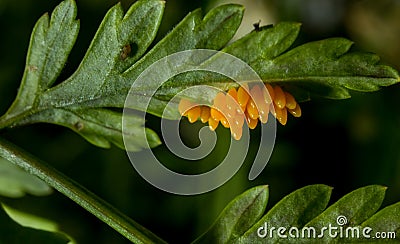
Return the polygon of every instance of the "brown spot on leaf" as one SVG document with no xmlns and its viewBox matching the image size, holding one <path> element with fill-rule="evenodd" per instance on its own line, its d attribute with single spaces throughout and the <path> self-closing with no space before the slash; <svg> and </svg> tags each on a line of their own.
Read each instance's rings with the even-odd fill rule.
<svg viewBox="0 0 400 244">
<path fill-rule="evenodd" d="M 84 124 L 81 122 L 79 121 L 75 123 L 74 126 L 76 130 L 80 131 L 84 128 Z"/>
<path fill-rule="evenodd" d="M 29 71 L 32 72 L 39 70 L 38 69 L 38 67 L 33 65 L 29 65 L 28 68 Z"/>
<path fill-rule="evenodd" d="M 120 54 L 120 58 L 121 60 L 125 60 L 130 54 L 132 50 L 131 47 L 131 46 L 132 45 L 129 44 L 125 45 L 122 49 Z"/>
</svg>

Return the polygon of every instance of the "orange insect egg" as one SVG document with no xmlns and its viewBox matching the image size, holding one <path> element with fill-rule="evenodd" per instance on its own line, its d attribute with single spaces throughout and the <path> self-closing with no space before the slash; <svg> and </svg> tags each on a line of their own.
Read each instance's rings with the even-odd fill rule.
<svg viewBox="0 0 400 244">
<path fill-rule="evenodd" d="M 228 120 L 234 117 L 236 114 L 232 113 L 232 111 L 226 111 L 225 113 L 226 117 Z"/>
<path fill-rule="evenodd" d="M 213 107 L 210 110 L 210 114 L 211 118 L 219 122 L 220 120 L 224 118 L 224 117 L 220 111 L 217 111 L 219 110 Z"/>
<path fill-rule="evenodd" d="M 210 108 L 207 106 L 201 106 L 201 111 L 200 118 L 202 123 L 204 123 L 208 122 L 208 121 L 210 117 Z"/>
<path fill-rule="evenodd" d="M 240 106 L 237 101 L 238 101 L 238 99 L 237 92 L 235 88 L 230 88 L 227 95 L 226 96 L 226 104 L 228 115 L 228 116 L 230 115 L 233 117 L 237 112 L 238 114 L 243 113 L 243 112 Z"/>
<path fill-rule="evenodd" d="M 182 98 L 184 99 L 181 99 L 179 104 L 178 107 L 179 112 L 181 115 L 182 116 L 186 116 L 188 114 L 188 110 L 194 106 L 195 104 L 188 100 L 188 99 Z"/>
<path fill-rule="evenodd" d="M 283 125 L 286 125 L 287 121 L 287 112 L 286 108 L 281 109 L 277 107 L 275 109 L 276 116 L 275 116 L 278 121 Z"/>
<path fill-rule="evenodd" d="M 244 122 L 244 116 L 243 114 L 230 118 L 228 118 L 229 125 L 230 127 L 231 133 L 234 139 L 238 140 L 241 138 L 242 134 L 242 129 Z"/>
<path fill-rule="evenodd" d="M 199 118 L 201 114 L 201 110 L 200 106 L 196 106 L 192 108 L 188 111 L 187 116 L 190 123 L 192 123 L 196 122 L 198 118 Z"/>
<path fill-rule="evenodd" d="M 295 108 L 296 109 L 288 109 L 289 113 L 290 113 L 295 117 L 301 117 L 302 111 L 301 113 L 301 109 L 298 103 Z"/>
<path fill-rule="evenodd" d="M 282 125 L 286 125 L 287 121 L 287 109 L 286 107 L 282 109 L 282 116 L 280 120 L 279 121 Z"/>
<path fill-rule="evenodd" d="M 267 105 L 265 105 L 265 110 L 263 110 L 262 114 L 260 111 L 260 117 L 259 115 L 260 122 L 265 124 L 266 123 L 268 122 L 269 114 L 269 106 Z"/>
<path fill-rule="evenodd" d="M 228 121 L 225 117 L 222 117 L 220 121 L 222 125 L 226 128 L 229 128 L 230 126 L 229 122 Z"/>
<path fill-rule="evenodd" d="M 221 92 L 219 92 L 214 99 L 213 104 L 213 106 L 219 110 L 223 113 L 226 109 L 226 101 L 225 94 Z"/>
<path fill-rule="evenodd" d="M 213 105 L 215 109 L 212 109 L 211 112 L 211 116 L 215 119 L 220 121 L 222 125 L 226 128 L 229 128 L 229 124 L 227 118 L 226 120 L 225 114 L 227 114 L 227 108 L 225 94 L 221 92 L 219 92 L 214 99 L 214 103 Z"/>
<path fill-rule="evenodd" d="M 272 115 L 276 118 L 277 116 L 276 106 L 272 103 L 271 105 L 270 103 L 270 111 Z"/>
<path fill-rule="evenodd" d="M 228 119 L 232 118 L 236 116 L 236 110 L 234 110 L 227 108 L 229 107 L 228 104 L 225 108 L 225 109 L 224 113 L 226 118 Z M 229 98 L 231 100 L 232 100 L 234 99 L 230 98 L 227 94 L 226 98 L 228 103 Z"/>
<path fill-rule="evenodd" d="M 209 127 L 211 131 L 216 131 L 214 130 L 218 127 L 219 121 L 215 120 L 214 119 L 210 117 L 208 121 Z"/>
<path fill-rule="evenodd" d="M 290 93 L 286 92 L 284 92 L 285 94 L 286 103 L 286 107 L 289 109 L 295 109 L 297 104 L 297 103 L 294 97 Z"/>
<path fill-rule="evenodd" d="M 231 119 L 230 124 L 232 124 L 242 127 L 244 123 L 245 119 L 245 115 L 244 114 L 240 114 L 238 115 L 237 115 L 233 118 Z"/>
<path fill-rule="evenodd" d="M 263 93 L 264 97 L 266 103 L 271 104 L 273 102 L 274 98 L 274 90 L 270 84 L 265 83 L 265 88 L 267 89 L 263 89 Z"/>
<path fill-rule="evenodd" d="M 281 109 L 285 108 L 286 104 L 286 99 L 285 94 L 280 86 L 275 86 L 274 89 L 274 103 Z"/>
<path fill-rule="evenodd" d="M 244 87 L 240 87 L 236 90 L 235 88 L 230 88 L 226 94 L 223 92 L 218 92 L 214 98 L 212 107 L 197 104 L 187 99 L 182 99 L 178 105 L 179 113 L 183 116 L 187 116 L 190 123 L 193 123 L 199 119 L 204 123 L 208 122 L 210 130 L 215 131 L 220 122 L 226 128 L 230 128 L 232 136 L 235 140 L 239 140 L 242 136 L 244 123 L 247 122 L 249 128 L 254 129 L 258 123 L 258 119 L 262 123 L 267 123 L 269 112 L 283 125 L 286 125 L 289 113 L 296 117 L 300 117 L 302 113 L 299 105 L 291 94 L 285 91 L 279 86 L 272 87 L 270 84 L 265 84 L 265 88 L 258 85 L 253 85 L 249 91 L 247 83 Z"/>
<path fill-rule="evenodd" d="M 250 97 L 246 90 L 242 86 L 240 87 L 239 88 L 237 94 L 237 100 L 239 104 L 243 111 L 245 110 Z M 248 89 L 248 87 L 246 83 L 244 86 Z"/>
<path fill-rule="evenodd" d="M 246 110 L 250 118 L 254 119 L 258 119 L 259 115 L 259 113 L 256 106 L 254 101 L 251 98 L 247 104 Z"/>
<path fill-rule="evenodd" d="M 251 89 L 251 90 L 250 94 L 254 100 L 255 104 L 257 107 L 260 121 L 265 124 L 268 120 L 269 107 L 267 103 L 264 101 L 264 97 L 261 89 L 260 86 L 256 85 Z"/>
<path fill-rule="evenodd" d="M 234 126 L 232 127 L 231 125 L 230 129 L 232 137 L 236 140 L 240 140 L 240 139 L 242 136 L 242 127 L 240 126 Z"/>
<path fill-rule="evenodd" d="M 250 114 L 249 116 L 246 110 L 246 121 L 248 125 L 248 126 L 250 129 L 254 129 L 257 125 L 258 124 L 258 120 L 256 119 L 252 119 L 250 116 Z"/>
</svg>

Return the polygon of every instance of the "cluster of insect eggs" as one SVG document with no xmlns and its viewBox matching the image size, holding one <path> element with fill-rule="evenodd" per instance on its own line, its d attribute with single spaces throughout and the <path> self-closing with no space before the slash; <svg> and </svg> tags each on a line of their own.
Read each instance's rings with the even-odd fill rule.
<svg viewBox="0 0 400 244">
<path fill-rule="evenodd" d="M 181 99 L 178 108 L 181 115 L 187 117 L 190 123 L 194 123 L 199 119 L 204 123 L 208 122 L 209 128 L 213 131 L 217 128 L 220 122 L 226 128 L 230 128 L 233 138 L 237 140 L 241 139 L 244 122 L 246 122 L 249 128 L 253 129 L 257 126 L 258 122 L 267 123 L 268 119 L 268 114 L 271 113 L 282 125 L 286 125 L 288 112 L 295 117 L 301 117 L 301 109 L 299 105 L 291 94 L 283 90 L 280 86 L 276 85 L 265 84 L 265 90 L 261 86 L 256 84 L 249 88 L 246 84 L 237 89 L 233 88 L 229 89 L 227 93 L 219 92 L 214 99 L 212 107 L 205 105 L 199 105 L 187 99 Z"/>
</svg>

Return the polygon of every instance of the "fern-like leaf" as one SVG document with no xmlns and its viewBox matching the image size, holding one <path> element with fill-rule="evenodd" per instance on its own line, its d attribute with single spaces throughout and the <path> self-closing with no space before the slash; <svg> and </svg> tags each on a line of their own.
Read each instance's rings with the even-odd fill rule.
<svg viewBox="0 0 400 244">
<path fill-rule="evenodd" d="M 384 243 L 397 243 L 399 239 L 400 227 L 399 203 L 387 207 L 378 212 L 384 198 L 386 187 L 375 185 L 360 188 L 346 195 L 327 208 L 331 194 L 332 188 L 325 185 L 310 185 L 295 191 L 285 197 L 269 210 L 261 218 L 261 214 L 266 207 L 268 199 L 268 187 L 255 187 L 236 197 L 222 212 L 211 228 L 195 241 L 195 243 L 324 243 L 354 243 L 367 242 L 372 240 L 377 241 L 375 237 L 376 233 L 385 233 L 388 238 L 380 240 Z M 358 236 L 356 232 L 344 235 L 347 227 L 353 232 L 355 227 L 359 229 Z M 369 231 L 363 233 L 363 228 L 371 228 Z M 333 231 L 327 231 L 330 225 Z M 341 227 L 345 231 L 339 232 Z M 294 228 L 300 232 L 293 231 Z"/>
<path fill-rule="evenodd" d="M 242 6 L 233 4 L 223 5 L 213 9 L 204 16 L 199 9 L 190 13 L 167 35 L 150 50 L 148 50 L 155 37 L 160 24 L 165 2 L 157 0 L 138 1 L 124 14 L 119 3 L 108 11 L 77 70 L 67 79 L 53 86 L 59 75 L 75 42 L 80 24 L 76 19 L 77 10 L 74 0 L 65 0 L 56 7 L 50 18 L 46 14 L 39 19 L 33 30 L 27 57 L 25 70 L 17 97 L 7 113 L 0 118 L 0 128 L 13 127 L 40 122 L 57 124 L 70 128 L 97 146 L 108 148 L 111 143 L 131 151 L 137 151 L 148 146 L 143 141 L 148 140 L 151 148 L 161 143 L 156 133 L 146 128 L 146 138 L 137 133 L 146 123 L 136 115 L 129 115 L 134 122 L 129 127 L 129 132 L 122 133 L 122 113 L 109 108 L 123 109 L 126 97 L 133 83 L 143 71 L 159 59 L 180 51 L 194 49 L 207 49 L 220 50 L 238 57 L 250 65 L 260 76 L 264 82 L 277 83 L 295 95 L 298 100 L 307 100 L 312 95 L 341 99 L 350 97 L 350 90 L 366 92 L 375 91 L 382 86 L 388 86 L 399 82 L 398 72 L 390 67 L 380 64 L 378 56 L 368 53 L 351 51 L 352 42 L 342 38 L 334 38 L 308 43 L 292 48 L 300 29 L 299 23 L 281 23 L 274 26 L 261 27 L 233 43 L 228 44 L 240 25 L 244 10 Z M 131 98 L 132 109 L 142 110 L 161 117 L 169 99 L 188 87 L 205 84 L 224 89 L 237 86 L 236 83 L 219 74 L 198 71 L 178 75 L 164 83 L 153 97 L 149 108 L 144 108 L 141 103 L 143 96 L 150 96 L 158 84 L 150 80 L 145 84 L 137 88 L 137 95 Z M 180 118 L 177 107 L 174 111 L 167 113 L 170 120 Z M 202 99 L 211 103 L 214 93 L 204 94 Z M 209 65 L 218 61 L 218 56 L 203 61 Z M 124 145 L 122 137 L 127 137 L 130 145 Z"/>
</svg>

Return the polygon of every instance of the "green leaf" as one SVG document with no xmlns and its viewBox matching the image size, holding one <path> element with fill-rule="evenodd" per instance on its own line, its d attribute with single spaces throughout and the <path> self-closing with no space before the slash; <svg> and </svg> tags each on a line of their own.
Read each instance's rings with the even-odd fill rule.
<svg viewBox="0 0 400 244">
<path fill-rule="evenodd" d="M 333 204 L 317 217 L 312 220 L 305 225 L 307 227 L 313 227 L 320 231 L 324 227 L 331 225 L 334 226 L 341 226 L 337 223 L 337 219 L 341 216 L 345 218 L 347 223 L 343 226 L 355 226 L 359 225 L 364 221 L 372 216 L 380 207 L 383 201 L 385 195 L 386 187 L 375 185 L 360 188 L 346 195 Z M 340 238 L 336 237 L 335 240 L 328 235 L 324 235 L 323 238 L 319 238 L 319 241 L 330 242 L 339 242 Z"/>
<path fill-rule="evenodd" d="M 70 240 L 64 235 L 60 233 L 54 232 L 45 231 L 22 226 L 10 218 L 6 213 L 0 204 L 0 243 L 52 243 L 50 244 L 57 243 L 68 243 Z"/>
<path fill-rule="evenodd" d="M 60 73 L 75 42 L 79 29 L 79 21 L 75 20 L 77 11 L 75 2 L 72 0 L 66 0 L 56 7 L 53 12 L 49 22 L 49 17 L 46 13 L 39 19 L 34 28 L 31 37 L 27 56 L 25 69 L 18 95 L 14 103 L 8 112 L 8 116 L 14 115 L 33 108 L 37 100 L 37 96 L 49 88 L 55 81 Z"/>
<path fill-rule="evenodd" d="M 226 206 L 217 219 L 207 232 L 197 239 L 194 243 L 231 243 L 244 233 L 247 230 L 260 218 L 264 211 L 268 200 L 268 186 L 257 186 L 245 192 L 236 198 Z"/>
<path fill-rule="evenodd" d="M 352 41 L 342 38 L 333 38 L 305 44 L 289 50 L 295 41 L 300 29 L 300 24 L 283 22 L 271 27 L 263 27 L 259 30 L 252 32 L 224 48 L 221 51 L 234 55 L 249 64 L 260 76 L 264 82 L 277 83 L 289 91 L 300 101 L 310 100 L 311 95 L 335 99 L 350 98 L 349 90 L 369 92 L 378 90 L 382 86 L 388 86 L 399 82 L 400 78 L 397 71 L 390 67 L 379 64 L 379 57 L 373 54 L 360 52 L 351 52 Z M 238 87 L 237 83 L 222 75 L 208 72 L 196 71 L 178 75 L 168 81 L 160 88 L 152 99 L 148 112 L 161 117 L 166 105 L 172 97 L 189 87 L 197 85 L 208 85 L 227 90 L 231 87 Z M 143 109 L 140 102 L 144 94 L 149 94 L 159 85 L 149 82 L 136 94 L 132 94 L 132 99 L 136 99 L 138 105 L 136 109 Z M 216 94 L 211 92 L 204 94 L 195 93 L 191 96 L 185 96 L 197 101 L 200 96 L 203 101 L 211 104 Z M 221 62 L 217 55 L 204 62 L 204 66 L 212 66 L 212 64 Z M 175 119 L 172 115 L 171 119 Z"/>
<path fill-rule="evenodd" d="M 43 94 L 40 98 L 40 106 L 57 106 L 75 105 L 84 101 L 101 99 L 104 93 L 103 89 L 107 89 L 107 84 L 112 83 L 116 86 L 124 85 L 114 79 L 119 76 L 122 68 L 135 61 L 143 54 L 151 43 L 155 36 L 162 16 L 164 6 L 164 2 L 160 1 L 138 1 L 133 5 L 125 16 L 123 16 L 123 11 L 119 3 L 108 11 L 99 28 L 78 70 L 66 81 Z M 121 52 L 126 44 L 130 44 L 133 49 L 126 59 L 121 60 Z M 127 93 L 121 93 L 117 96 L 124 101 Z"/>
<path fill-rule="evenodd" d="M 394 237 L 393 232 L 396 238 L 393 238 L 393 243 L 398 243 L 400 240 L 400 202 L 399 202 L 381 210 L 366 221 L 362 223 L 361 227 L 368 227 L 372 229 L 370 235 L 374 237 L 377 232 L 383 232 L 391 235 Z M 386 241 L 385 243 L 387 243 L 387 239 Z"/>
<path fill-rule="evenodd" d="M 10 162 L 0 157 L 0 195 L 13 198 L 22 197 L 27 193 L 37 196 L 44 196 L 48 195 L 52 193 L 52 189 L 47 184 L 40 180 L 36 177 L 26 172 L 20 168 L 14 165 Z"/>
<path fill-rule="evenodd" d="M 66 104 L 84 104 L 84 106 L 92 106 L 123 107 L 126 96 L 134 80 L 149 66 L 160 59 L 166 56 L 180 51 L 198 48 L 215 49 L 220 49 L 232 38 L 240 24 L 243 13 L 243 7 L 236 5 L 223 5 L 212 10 L 203 18 L 200 10 L 198 9 L 189 14 L 164 38 L 158 43 L 143 57 L 122 74 L 112 73 L 110 75 L 98 73 L 95 79 L 86 90 L 80 90 L 83 82 L 87 82 L 90 77 L 84 80 L 80 77 L 71 77 L 72 80 L 65 86 L 60 85 L 45 93 L 40 102 L 44 106 L 50 104 L 53 106 L 62 106 Z M 149 81 L 148 87 L 144 87 L 140 90 L 145 92 L 148 88 L 154 88 Z M 114 54 L 114 59 L 120 55 L 118 48 Z M 109 59 L 105 59 L 104 63 L 100 66 L 107 65 Z M 106 48 L 111 49 L 116 45 L 113 43 Z M 90 75 L 90 72 L 80 72 L 86 75 Z M 139 102 L 143 97 L 138 96 Z M 109 40 L 112 38 L 108 37 L 105 39 Z M 138 26 L 138 28 L 143 28 L 143 26 Z"/>
<path fill-rule="evenodd" d="M 109 147 L 111 142 L 123 148 L 121 125 L 122 115 L 108 110 L 104 107 L 123 107 L 127 93 L 134 79 L 149 65 L 160 58 L 177 51 L 196 48 L 205 48 L 218 49 L 222 47 L 232 38 L 240 24 L 244 7 L 236 5 L 227 5 L 219 7 L 211 11 L 202 19 L 200 10 L 196 10 L 190 14 L 170 33 L 139 61 L 136 62 L 145 52 L 155 37 L 163 12 L 164 2 L 151 0 L 149 1 L 139 1 L 132 6 L 124 17 L 121 7 L 117 5 L 109 10 L 99 28 L 83 60 L 78 69 L 70 78 L 56 86 L 46 90 L 33 92 L 35 103 L 25 111 L 16 107 L 16 113 L 10 111 L 0 119 L 0 127 L 13 126 L 42 122 L 58 124 L 72 129 L 94 144 L 101 147 Z M 160 144 L 159 138 L 152 130 L 146 129 L 147 136 L 150 146 L 156 146 Z M 128 150 L 136 151 L 146 147 L 143 138 L 137 137 L 136 142 L 128 146 Z M 133 119 L 134 121 L 130 127 L 132 134 L 127 136 L 134 137 L 137 131 L 144 125 L 144 120 L 140 123 L 139 119 Z M 61 4 L 58 8 L 65 10 L 65 6 Z M 71 0 L 72 9 L 77 9 Z M 37 36 L 44 38 L 42 31 Z"/>
<path fill-rule="evenodd" d="M 265 26 L 258 30 L 253 31 L 223 49 L 224 52 L 234 55 L 249 64 L 256 63 L 263 59 L 270 60 L 277 57 L 290 48 L 296 39 L 300 30 L 300 24 L 291 22 L 282 22 L 272 26 Z"/>
<path fill-rule="evenodd" d="M 267 212 L 261 219 L 257 221 L 262 212 L 261 209 L 265 208 L 266 201 L 260 204 L 256 215 L 252 215 L 251 221 L 246 222 L 233 238 L 231 236 L 233 223 L 238 217 L 245 218 L 244 212 L 240 209 L 236 211 L 235 207 L 242 202 L 247 204 L 249 193 L 255 191 L 257 187 L 251 189 L 247 192 L 235 198 L 224 210 L 208 232 L 196 240 L 201 243 L 321 243 L 356 243 L 375 242 L 398 243 L 400 230 L 400 203 L 387 207 L 375 214 L 381 205 L 385 194 L 386 187 L 375 185 L 360 188 L 346 195 L 326 209 L 331 193 L 332 188 L 324 185 L 310 185 L 297 190 L 285 197 Z M 386 238 L 377 241 L 377 233 L 383 234 Z"/>
<path fill-rule="evenodd" d="M 119 147 L 124 148 L 122 137 L 122 113 L 113 111 L 103 108 L 95 109 L 79 106 L 72 106 L 77 100 L 71 101 L 55 106 L 54 102 L 57 101 L 57 96 L 50 92 L 57 87 L 62 87 L 62 94 L 68 97 L 79 97 L 78 100 L 90 98 L 95 99 L 108 75 L 118 75 L 134 63 L 137 59 L 143 55 L 155 37 L 163 13 L 164 1 L 139 1 L 130 8 L 124 17 L 120 3 L 109 10 L 99 28 L 84 58 L 77 71 L 68 79 L 57 86 L 50 88 L 64 65 L 74 43 L 78 30 L 78 26 L 75 20 L 76 14 L 76 6 L 73 0 L 66 0 L 56 7 L 51 17 L 50 26 L 47 30 L 47 22 L 46 15 L 39 20 L 33 32 L 27 60 L 26 71 L 19 94 L 10 110 L 0 119 L 5 125 L 1 126 L 13 126 L 41 122 L 51 123 L 65 126 L 75 131 L 92 143 L 98 146 L 108 148 L 111 142 Z M 129 140 L 132 144 L 127 146 L 129 150 L 137 151 L 148 146 L 139 136 L 136 140 Z M 130 124 L 128 137 L 134 137 L 136 132 L 144 126 L 144 122 L 134 118 L 134 123 Z M 146 129 L 149 145 L 154 147 L 160 144 L 159 138 L 152 130 Z M 46 98 L 49 91 L 52 95 L 50 104 L 44 104 L 40 101 Z M 129 46 L 129 53 L 125 48 Z"/>
<path fill-rule="evenodd" d="M 99 147 L 105 148 L 109 148 L 112 143 L 122 149 L 126 149 L 130 151 L 137 151 L 147 147 L 146 139 L 150 146 L 151 147 L 156 147 L 162 143 L 155 132 L 145 127 L 146 134 L 146 138 L 140 136 L 144 126 L 144 122 L 141 116 L 133 114 L 126 113 L 128 124 L 124 125 L 126 130 L 122 131 L 122 113 L 100 108 L 79 109 L 71 107 L 66 108 L 44 110 L 29 117 L 29 123 L 36 123 L 52 121 L 52 123 L 67 127 L 79 134 L 91 143 Z M 123 135 L 127 138 L 128 145 L 124 145 Z M 20 123 L 25 124 L 24 119 Z"/>
<path fill-rule="evenodd" d="M 331 194 L 332 188 L 325 185 L 310 185 L 297 190 L 285 197 L 270 210 L 251 228 L 238 239 L 238 243 L 255 243 L 261 241 L 257 234 L 257 230 L 266 223 L 270 226 L 276 226 L 289 228 L 292 227 L 302 227 L 309 221 L 314 218 L 322 212 L 328 204 Z M 272 243 L 279 241 L 279 237 L 276 235 L 267 239 Z"/>
<path fill-rule="evenodd" d="M 350 98 L 349 90 L 367 92 L 376 91 L 382 86 L 388 86 L 399 82 L 399 76 L 397 71 L 390 67 L 379 64 L 379 57 L 373 54 L 358 52 L 351 52 L 350 49 L 353 43 L 347 39 L 341 38 L 332 38 L 324 40 L 308 43 L 295 48 L 272 60 L 265 59 L 261 60 L 253 65 L 263 79 L 272 82 L 278 82 L 284 85 L 294 86 L 316 95 L 336 99 Z"/>
<path fill-rule="evenodd" d="M 295 95 L 296 99 L 300 101 L 310 100 L 310 95 L 334 99 L 341 99 L 350 98 L 349 90 L 365 92 L 378 91 L 380 87 L 392 85 L 400 81 L 399 73 L 391 67 L 379 64 L 379 57 L 373 54 L 360 52 L 351 52 L 352 41 L 342 38 L 333 38 L 307 43 L 298 47 L 288 50 L 295 40 L 299 31 L 300 25 L 296 23 L 280 23 L 272 27 L 265 27 L 258 31 L 254 31 L 221 50 L 246 61 L 260 76 L 264 82 L 277 83 Z M 225 90 L 239 85 L 220 75 L 202 72 L 193 72 L 188 74 L 179 75 L 166 84 L 164 89 L 159 90 L 159 99 L 172 97 L 185 88 L 191 85 L 208 84 Z M 202 99 L 212 101 L 214 97 L 210 96 Z"/>
<path fill-rule="evenodd" d="M 123 148 L 121 137 L 117 112 L 109 108 L 123 108 L 127 96 L 132 84 L 140 74 L 155 62 L 166 56 L 180 51 L 194 49 L 206 49 L 221 50 L 242 59 L 258 73 L 264 82 L 277 83 L 293 94 L 299 100 L 307 100 L 313 95 L 337 99 L 350 98 L 350 90 L 366 92 L 376 91 L 381 87 L 398 83 L 400 79 L 397 71 L 379 63 L 379 57 L 373 54 L 351 51 L 352 42 L 343 38 L 333 38 L 305 44 L 292 48 L 300 29 L 300 23 L 280 23 L 273 26 L 265 26 L 253 31 L 235 42 L 228 44 L 241 22 L 244 10 L 242 6 L 233 4 L 223 5 L 213 9 L 204 16 L 199 9 L 190 13 L 167 35 L 151 49 L 147 51 L 155 37 L 163 14 L 164 2 L 157 0 L 141 0 L 132 5 L 125 15 L 119 4 L 109 10 L 103 20 L 86 54 L 77 70 L 71 77 L 55 86 L 51 87 L 60 72 L 73 45 L 78 31 L 75 3 L 71 0 L 65 0 L 54 11 L 49 24 L 48 17 L 44 16 L 38 22 L 33 31 L 24 75 L 18 95 L 12 107 L 0 120 L 0 128 L 18 126 L 39 122 L 59 124 L 72 129 L 94 144 L 103 147 L 109 147 L 111 143 Z M 157 90 L 147 110 L 142 104 L 143 98 L 152 94 L 159 84 L 151 80 L 137 88 L 130 97 L 131 109 L 141 110 L 161 117 L 169 100 L 186 88 L 196 85 L 210 85 L 225 90 L 239 85 L 222 75 L 208 72 L 197 71 L 180 74 L 170 79 Z M 211 103 L 215 96 L 214 92 L 191 94 L 188 98 L 197 99 L 200 95 L 202 100 Z M 152 147 L 160 143 L 155 133 L 148 129 L 147 134 Z M 221 62 L 218 54 L 203 60 L 202 65 L 211 65 L 215 62 Z M 174 100 L 175 106 L 174 111 L 166 111 L 165 118 L 178 119 L 177 104 Z M 134 152 L 146 146 L 138 136 L 138 141 L 130 146 Z M 144 126 L 144 122 L 134 124 L 136 131 Z M 110 126 L 111 122 L 116 122 L 116 126 Z"/>
<path fill-rule="evenodd" d="M 47 231 L 52 232 L 59 232 L 59 224 L 52 220 L 44 218 L 44 217 L 21 211 L 13 208 L 4 204 L 0 204 L 3 208 L 7 215 L 13 220 L 19 224 L 25 227 L 29 227 L 35 229 Z M 72 237 L 68 236 L 66 237 L 70 238 Z"/>
<path fill-rule="evenodd" d="M 300 30 L 300 24 L 288 22 L 279 23 L 273 27 L 263 27 L 258 31 L 254 31 L 229 45 L 220 51 L 233 55 L 238 58 L 249 64 L 257 62 L 260 59 L 268 59 L 276 57 L 289 48 L 295 40 Z M 239 86 L 223 75 L 214 73 L 198 71 L 185 73 L 178 75 L 167 82 L 157 91 L 147 111 L 156 115 L 161 116 L 169 99 L 170 99 L 186 88 L 197 85 L 208 85 L 217 87 L 223 90 L 227 90 L 231 87 Z M 196 93 L 186 97 L 196 100 L 200 98 L 206 103 L 212 103 L 216 93 L 211 92 L 207 93 Z M 203 63 L 208 67 L 212 67 L 224 62 L 216 55 Z M 142 92 L 148 94 L 157 87 L 152 86 L 152 84 L 147 84 L 147 87 Z M 170 119 L 176 119 L 172 115 Z M 138 105 L 137 109 L 141 109 Z"/>
<path fill-rule="evenodd" d="M 309 222 L 306 226 L 311 226 L 319 228 L 325 226 L 329 224 L 335 224 L 337 216 L 345 216 L 348 222 L 348 225 L 356 225 L 360 224 L 367 219 L 373 215 L 380 207 L 383 201 L 385 195 L 386 187 L 376 185 L 372 185 L 366 187 L 360 188 L 350 193 L 343 197 L 324 211 L 323 213 Z"/>
</svg>

